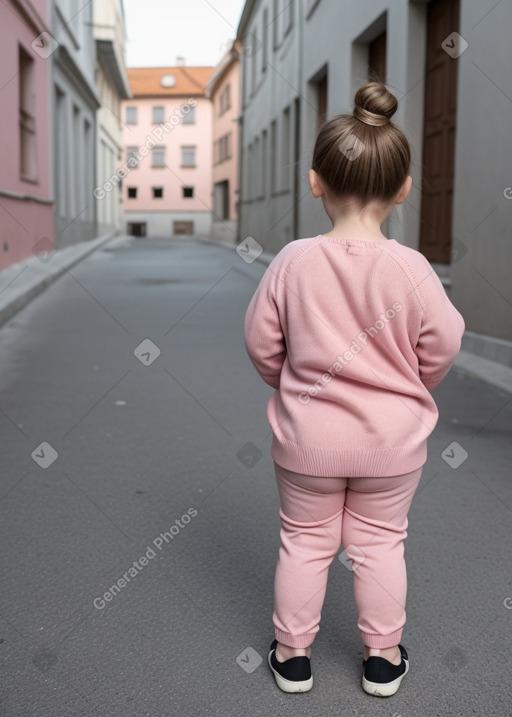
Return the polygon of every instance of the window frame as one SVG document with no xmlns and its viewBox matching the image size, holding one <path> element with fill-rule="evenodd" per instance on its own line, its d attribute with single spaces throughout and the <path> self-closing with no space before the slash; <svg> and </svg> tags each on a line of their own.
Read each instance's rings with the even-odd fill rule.
<svg viewBox="0 0 512 717">
<path fill-rule="evenodd" d="M 152 161 L 152 168 L 166 168 L 166 159 L 165 155 L 166 151 L 166 146 L 156 146 L 151 149 Z M 163 158 L 163 162 L 160 164 L 155 162 L 155 153 L 162 152 Z"/>
<path fill-rule="evenodd" d="M 138 157 L 139 147 L 137 146 L 131 145 L 126 147 L 126 158 L 127 164 L 130 169 L 135 169 L 139 167 L 140 162 Z M 135 155 L 135 163 L 131 162 L 131 158 Z"/>
<path fill-rule="evenodd" d="M 183 145 L 179 148 L 181 149 L 181 168 L 193 168 L 197 167 L 197 145 Z M 193 163 L 185 163 L 185 153 L 193 151 L 193 159 L 194 159 Z"/>
<path fill-rule="evenodd" d="M 186 104 L 190 109 L 189 113 L 184 113 L 182 109 L 183 116 L 182 119 L 182 124 L 196 124 L 197 122 L 196 115 L 196 111 L 197 107 L 186 103 Z"/>
<path fill-rule="evenodd" d="M 160 125 L 165 123 L 165 106 L 162 105 L 152 106 L 152 124 L 156 124 Z M 157 110 L 160 110 L 162 119 L 155 119 L 155 114 Z"/>
<path fill-rule="evenodd" d="M 37 94 L 35 72 L 35 60 L 20 43 L 18 49 L 19 86 L 18 106 L 19 136 L 19 176 L 21 181 L 28 182 L 36 184 L 38 182 L 37 119 L 35 103 Z"/>
<path fill-rule="evenodd" d="M 137 125 L 138 123 L 138 106 L 134 105 L 129 105 L 131 106 L 126 106 L 125 111 L 125 124 L 130 125 Z M 134 111 L 135 119 L 134 121 L 129 120 L 129 112 L 130 110 Z"/>
</svg>

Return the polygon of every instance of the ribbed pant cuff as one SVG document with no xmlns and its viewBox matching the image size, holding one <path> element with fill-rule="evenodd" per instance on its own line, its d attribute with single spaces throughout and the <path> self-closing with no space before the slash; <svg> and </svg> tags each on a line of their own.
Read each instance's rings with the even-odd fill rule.
<svg viewBox="0 0 512 717">
<path fill-rule="evenodd" d="M 385 636 L 361 632 L 364 645 L 368 647 L 379 649 L 384 649 L 389 647 L 393 647 L 399 644 L 402 638 L 403 628 Z"/>
<path fill-rule="evenodd" d="M 312 633 L 304 635 L 294 636 L 275 627 L 275 637 L 277 641 L 287 646 L 301 648 L 309 647 L 313 642 L 316 636 L 316 633 Z"/>
</svg>

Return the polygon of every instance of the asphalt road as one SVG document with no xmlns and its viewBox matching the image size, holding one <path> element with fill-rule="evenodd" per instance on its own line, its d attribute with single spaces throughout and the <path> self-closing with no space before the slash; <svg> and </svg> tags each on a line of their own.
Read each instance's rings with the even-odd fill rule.
<svg viewBox="0 0 512 717">
<path fill-rule="evenodd" d="M 411 658 L 411 670 L 396 696 L 384 700 L 366 695 L 360 687 L 362 648 L 353 601 L 351 574 L 338 559 L 333 561 L 320 630 L 313 646 L 314 689 L 303 695 L 286 695 L 278 689 L 265 661 L 272 637 L 273 581 L 279 543 L 278 496 L 269 452 L 271 436 L 264 409 L 273 390 L 262 382 L 245 354 L 242 323 L 248 303 L 266 267 L 258 261 L 248 264 L 232 250 L 191 240 L 129 239 L 110 243 L 65 274 L 0 330 L 0 527 L 1 535 L 0 654 L 2 663 L 0 714 L 7 717 L 172 716 L 350 716 L 423 717 L 512 715 L 510 642 L 512 623 L 510 433 L 512 422 L 512 396 L 454 368 L 435 393 L 441 417 L 429 444 L 429 458 L 409 515 L 408 559 L 408 620 L 403 639 Z"/>
</svg>

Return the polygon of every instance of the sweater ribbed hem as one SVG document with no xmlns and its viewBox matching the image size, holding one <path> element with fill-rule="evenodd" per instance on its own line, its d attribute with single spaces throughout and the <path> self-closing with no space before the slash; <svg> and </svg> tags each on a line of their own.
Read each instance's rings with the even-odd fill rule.
<svg viewBox="0 0 512 717">
<path fill-rule="evenodd" d="M 300 446 L 277 436 L 274 432 L 270 453 L 276 463 L 286 469 L 299 474 L 326 477 L 382 477 L 400 475 L 412 472 L 425 464 L 427 457 L 427 439 L 415 444 L 386 449 L 342 450 L 335 450 L 323 449 L 311 446 Z"/>
</svg>

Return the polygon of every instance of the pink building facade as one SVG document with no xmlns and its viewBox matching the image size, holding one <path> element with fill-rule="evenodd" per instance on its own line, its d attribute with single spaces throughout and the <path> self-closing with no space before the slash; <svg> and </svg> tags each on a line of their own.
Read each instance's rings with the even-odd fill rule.
<svg viewBox="0 0 512 717">
<path fill-rule="evenodd" d="M 130 68 L 127 73 L 133 98 L 123 102 L 123 139 L 125 159 L 122 169 L 123 201 L 127 234 L 169 237 L 181 235 L 211 236 L 212 209 L 212 106 L 205 93 L 213 68 L 204 68 L 179 66 L 167 68 Z"/>
<path fill-rule="evenodd" d="M 0 153 L 2 168 L 0 175 L 0 271 L 11 265 L 54 248 L 54 234 L 53 197 L 51 180 L 50 97 L 52 40 L 47 23 L 48 9 L 46 0 L 8 0 L 0 6 L 0 43 L 3 58 L 0 68 L 1 106 L 0 121 Z"/>
<path fill-rule="evenodd" d="M 223 242 L 236 244 L 237 234 L 239 171 L 240 66 L 241 46 L 234 42 L 215 70 L 210 83 L 208 94 L 212 102 L 213 118 L 213 220 L 212 233 L 214 238 Z"/>
</svg>

